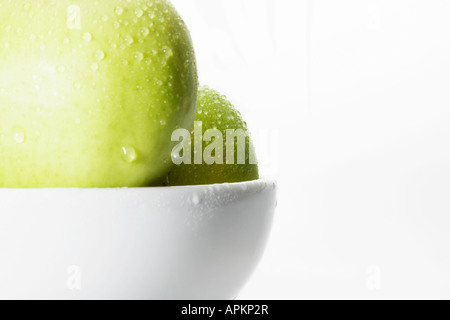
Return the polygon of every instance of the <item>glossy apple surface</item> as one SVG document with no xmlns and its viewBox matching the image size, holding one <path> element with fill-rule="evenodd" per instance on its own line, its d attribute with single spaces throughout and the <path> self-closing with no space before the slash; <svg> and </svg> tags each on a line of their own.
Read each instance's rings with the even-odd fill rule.
<svg viewBox="0 0 450 320">
<path fill-rule="evenodd" d="M 195 128 L 191 130 L 190 147 L 192 164 L 188 164 L 174 165 L 167 178 L 166 184 L 170 186 L 204 185 L 250 181 L 259 179 L 259 169 L 256 160 L 254 145 L 251 138 L 247 138 L 246 145 L 245 159 L 244 163 L 240 163 L 238 159 L 238 151 L 239 145 L 237 139 L 231 146 L 234 150 L 234 160 L 232 156 L 231 162 L 227 162 L 227 130 L 241 130 L 247 134 L 248 128 L 239 111 L 235 109 L 231 103 L 227 98 L 216 91 L 208 87 L 203 87 L 199 90 L 196 116 L 194 121 L 197 125 L 201 122 L 202 147 L 197 154 L 205 150 L 216 139 L 211 137 L 211 141 L 205 141 L 206 132 L 211 129 L 220 131 L 222 135 L 223 149 L 223 160 L 221 164 L 218 163 L 208 164 L 204 158 L 201 164 L 195 164 L 195 145 L 196 141 L 195 132 Z M 216 150 L 210 153 L 215 155 Z"/>
<path fill-rule="evenodd" d="M 159 184 L 164 179 L 171 165 L 170 153 L 172 148 L 171 133 L 175 128 L 190 128 L 194 119 L 197 94 L 197 75 L 195 57 L 190 37 L 185 25 L 173 7 L 164 0 L 97 0 L 56 0 L 0 1 L 0 187 L 17 188 L 61 187 L 135 187 Z"/>
</svg>

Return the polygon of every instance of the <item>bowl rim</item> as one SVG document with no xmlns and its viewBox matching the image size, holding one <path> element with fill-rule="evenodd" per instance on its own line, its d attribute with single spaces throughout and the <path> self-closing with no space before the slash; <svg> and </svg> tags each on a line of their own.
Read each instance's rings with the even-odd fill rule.
<svg viewBox="0 0 450 320">
<path fill-rule="evenodd" d="M 166 186 L 132 187 L 126 187 L 104 188 L 76 188 L 78 187 L 61 188 L 0 188 L 0 192 L 5 190 L 12 191 L 26 191 L 39 190 L 43 191 L 66 190 L 84 190 L 82 191 L 91 190 L 101 191 L 122 190 L 132 191 L 135 190 L 187 190 L 192 190 L 208 188 L 240 188 L 264 184 L 271 185 L 275 188 L 277 188 L 278 184 L 276 179 L 271 177 L 263 177 L 256 180 L 245 181 L 241 182 L 223 183 L 209 184 L 197 185 L 175 186 Z"/>
<path fill-rule="evenodd" d="M 144 187 L 144 189 L 153 189 L 157 188 L 166 189 L 186 189 L 205 188 L 236 187 L 240 187 L 248 185 L 264 184 L 272 184 L 276 186 L 277 186 L 277 182 L 275 178 L 269 178 L 264 177 L 256 180 L 245 181 L 239 182 L 223 183 L 207 184 L 197 185 L 175 186 L 150 187 Z M 141 188 L 127 188 L 130 189 L 143 189 Z"/>
</svg>

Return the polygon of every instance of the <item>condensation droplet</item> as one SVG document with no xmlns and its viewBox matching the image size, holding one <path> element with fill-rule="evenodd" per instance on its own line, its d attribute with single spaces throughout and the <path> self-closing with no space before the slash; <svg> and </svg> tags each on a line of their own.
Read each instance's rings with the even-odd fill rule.
<svg viewBox="0 0 450 320">
<path fill-rule="evenodd" d="M 16 143 L 21 144 L 25 141 L 25 132 L 22 128 L 16 127 L 15 129 L 14 127 L 13 133 L 14 141 L 15 139 Z"/>
<path fill-rule="evenodd" d="M 142 29 L 141 27 L 140 33 L 145 37 L 147 37 L 148 36 L 150 32 L 148 28 L 144 27 Z"/>
<path fill-rule="evenodd" d="M 102 61 L 105 57 L 105 53 L 101 50 L 96 50 L 95 55 L 96 59 L 100 61 Z"/>
<path fill-rule="evenodd" d="M 130 46 L 134 41 L 133 37 L 128 35 L 126 36 L 125 36 L 124 40 L 127 45 Z"/>
<path fill-rule="evenodd" d="M 76 89 L 81 89 L 82 86 L 80 82 L 76 82 L 75 81 L 74 86 Z"/>
<path fill-rule="evenodd" d="M 118 6 L 117 8 L 116 6 L 115 13 L 118 15 L 122 15 L 124 11 L 124 9 L 122 7 Z"/>
<path fill-rule="evenodd" d="M 200 203 L 200 198 L 198 194 L 194 194 L 192 198 L 192 203 L 195 205 L 199 205 Z"/>
<path fill-rule="evenodd" d="M 135 13 L 135 15 L 139 18 L 141 18 L 142 17 L 144 13 L 142 9 L 140 8 L 136 8 Z"/>
<path fill-rule="evenodd" d="M 164 47 L 163 48 L 164 58 L 165 56 L 166 61 L 172 57 L 174 55 L 172 49 L 166 46 Z"/>
<path fill-rule="evenodd" d="M 122 149 L 122 158 L 125 162 L 130 163 L 134 162 L 137 158 L 137 154 L 135 148 L 132 146 L 123 146 Z"/>
<path fill-rule="evenodd" d="M 64 65 L 58 65 L 57 67 L 57 71 L 60 73 L 64 73 L 65 71 L 66 70 Z"/>
<path fill-rule="evenodd" d="M 120 23 L 117 21 L 116 20 L 113 24 L 114 28 L 118 29 L 119 27 L 120 29 Z"/>
<path fill-rule="evenodd" d="M 91 70 L 93 71 L 97 71 L 99 69 L 99 65 L 96 63 L 92 63 L 91 66 Z"/>
<path fill-rule="evenodd" d="M 167 124 L 167 122 L 163 120 L 160 120 L 161 127 L 162 126 L 166 126 Z"/>
<path fill-rule="evenodd" d="M 138 61 L 142 61 L 144 57 L 143 53 L 141 52 L 136 52 L 134 56 L 134 58 Z"/>
<path fill-rule="evenodd" d="M 84 41 L 89 42 L 92 40 L 92 36 L 89 32 L 85 32 L 84 34 L 83 32 L 82 38 Z"/>
</svg>

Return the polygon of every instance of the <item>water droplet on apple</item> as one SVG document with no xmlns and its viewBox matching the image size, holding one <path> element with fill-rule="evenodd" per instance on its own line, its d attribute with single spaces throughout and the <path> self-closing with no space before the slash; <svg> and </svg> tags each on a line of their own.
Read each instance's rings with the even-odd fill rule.
<svg viewBox="0 0 450 320">
<path fill-rule="evenodd" d="M 118 29 L 119 27 L 120 29 L 120 22 L 116 21 L 113 23 L 114 28 Z"/>
<path fill-rule="evenodd" d="M 122 149 L 122 158 L 125 162 L 129 163 L 133 163 L 137 158 L 137 154 L 136 149 L 132 146 L 123 146 Z"/>
<path fill-rule="evenodd" d="M 93 71 L 97 71 L 99 69 L 99 65 L 96 63 L 92 63 L 91 66 L 91 70 Z"/>
<path fill-rule="evenodd" d="M 135 53 L 134 58 L 138 61 L 142 61 L 144 57 L 143 53 L 141 52 L 136 52 L 136 55 Z"/>
<path fill-rule="evenodd" d="M 25 141 L 25 132 L 22 128 L 18 127 L 15 127 L 13 131 L 13 136 L 16 143 L 21 144 Z"/>
<path fill-rule="evenodd" d="M 140 8 L 136 8 L 135 13 L 135 15 L 139 18 L 141 18 L 142 17 L 144 13 L 142 9 Z"/>
<path fill-rule="evenodd" d="M 65 66 L 63 65 L 58 65 L 57 67 L 57 71 L 60 73 L 64 73 L 65 71 Z"/>
<path fill-rule="evenodd" d="M 173 55 L 173 53 L 172 49 L 166 46 L 164 46 L 163 49 L 164 57 L 166 61 L 170 59 Z"/>
<path fill-rule="evenodd" d="M 167 124 L 168 123 L 164 120 L 160 120 L 161 127 L 162 126 L 166 126 Z"/>
<path fill-rule="evenodd" d="M 148 36 L 150 31 L 149 30 L 148 28 L 144 27 L 142 29 L 141 27 L 140 33 L 145 37 L 147 37 Z"/>
<path fill-rule="evenodd" d="M 105 57 L 105 53 L 101 50 L 96 50 L 95 55 L 96 59 L 100 61 L 102 61 Z"/>
<path fill-rule="evenodd" d="M 125 10 L 121 7 L 120 6 L 116 7 L 115 11 L 117 15 L 122 15 L 124 11 Z"/>
<path fill-rule="evenodd" d="M 133 37 L 128 35 L 126 36 L 125 36 L 124 40 L 127 45 L 130 46 L 134 41 Z"/>
<path fill-rule="evenodd" d="M 81 89 L 82 86 L 80 82 L 79 83 L 78 81 L 74 83 L 74 87 L 77 89 Z"/>
<path fill-rule="evenodd" d="M 85 32 L 84 34 L 83 32 L 82 38 L 84 41 L 89 42 L 92 40 L 92 36 L 89 32 Z"/>
</svg>

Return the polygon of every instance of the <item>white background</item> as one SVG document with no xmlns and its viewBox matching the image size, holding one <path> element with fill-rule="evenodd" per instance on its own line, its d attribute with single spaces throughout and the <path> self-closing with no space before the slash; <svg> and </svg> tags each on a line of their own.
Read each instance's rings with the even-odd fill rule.
<svg viewBox="0 0 450 320">
<path fill-rule="evenodd" d="M 450 0 L 172 0 L 191 30 L 198 57 L 200 81 L 225 93 L 243 114 L 260 143 L 258 149 L 264 175 L 274 175 L 279 183 L 279 202 L 275 224 L 267 252 L 258 270 L 241 295 L 240 299 L 361 298 L 450 298 Z"/>
</svg>

